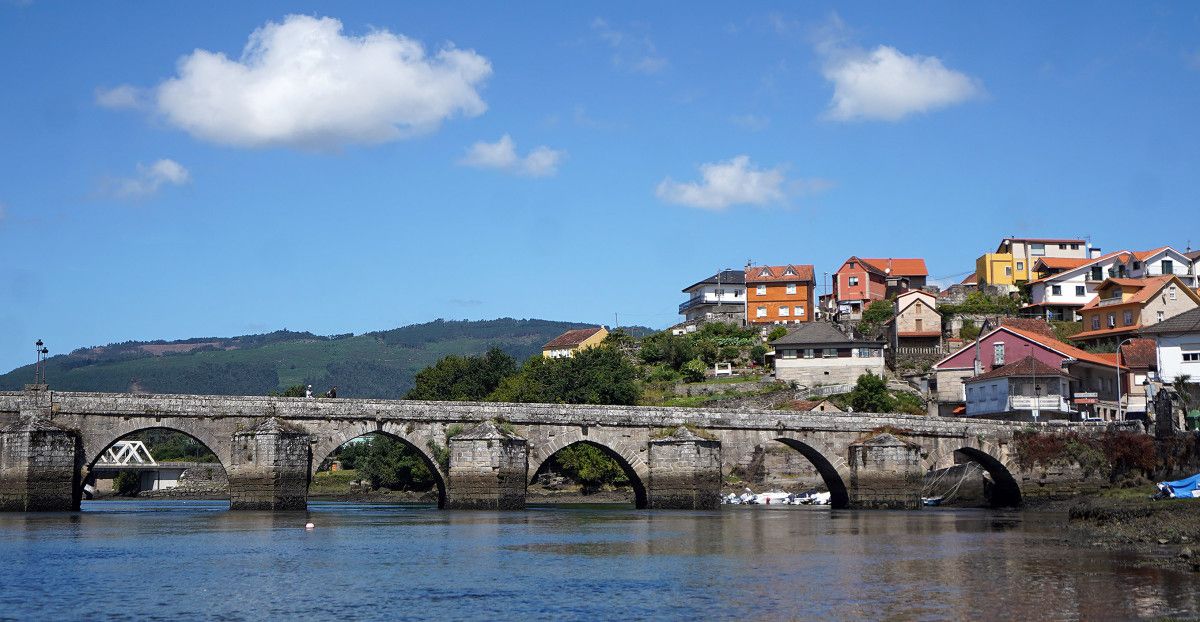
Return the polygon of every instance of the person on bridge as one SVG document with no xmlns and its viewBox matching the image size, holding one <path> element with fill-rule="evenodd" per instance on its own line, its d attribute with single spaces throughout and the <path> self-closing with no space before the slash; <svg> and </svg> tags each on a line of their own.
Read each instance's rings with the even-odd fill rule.
<svg viewBox="0 0 1200 622">
<path fill-rule="evenodd" d="M 313 396 L 312 389 L 312 385 L 310 384 L 306 386 L 305 395 L 305 397 L 311 399 Z"/>
<path fill-rule="evenodd" d="M 333 386 L 326 392 L 325 397 L 328 398 L 336 398 L 337 387 Z"/>
</svg>

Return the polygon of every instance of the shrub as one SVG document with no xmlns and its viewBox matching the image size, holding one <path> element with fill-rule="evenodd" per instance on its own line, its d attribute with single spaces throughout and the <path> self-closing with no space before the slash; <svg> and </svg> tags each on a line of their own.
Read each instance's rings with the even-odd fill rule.
<svg viewBox="0 0 1200 622">
<path fill-rule="evenodd" d="M 135 471 L 121 471 L 115 477 L 113 481 L 113 488 L 114 494 L 121 496 L 136 496 L 140 489 L 140 474 Z"/>
<path fill-rule="evenodd" d="M 750 357 L 753 362 L 759 365 L 765 365 L 765 356 L 767 352 L 767 348 L 761 344 L 757 344 L 750 348 Z"/>
<path fill-rule="evenodd" d="M 773 341 L 782 338 L 788 334 L 788 329 L 782 326 L 777 326 L 770 331 L 767 336 L 768 341 Z"/>
<path fill-rule="evenodd" d="M 737 361 L 740 357 L 740 349 L 734 346 L 725 346 L 719 349 L 719 358 L 725 362 L 732 362 Z"/>
<path fill-rule="evenodd" d="M 705 378 L 708 367 L 704 362 L 698 359 L 695 359 L 685 364 L 680 371 L 685 382 L 702 382 Z"/>
</svg>

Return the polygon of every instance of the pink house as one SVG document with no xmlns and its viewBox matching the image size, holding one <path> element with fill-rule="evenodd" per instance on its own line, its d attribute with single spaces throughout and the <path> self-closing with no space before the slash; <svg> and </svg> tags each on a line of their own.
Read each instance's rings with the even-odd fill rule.
<svg viewBox="0 0 1200 622">
<path fill-rule="evenodd" d="M 1090 353 L 1040 332 L 1009 326 L 1002 326 L 980 336 L 976 341 L 934 365 L 940 415 L 947 416 L 963 413 L 967 397 L 964 381 L 1030 357 L 1051 368 L 1061 370 L 1070 375 L 1070 394 L 1084 394 L 1073 402 L 1076 406 L 1084 405 L 1089 415 L 1102 416 L 1116 409 L 1118 373 L 1122 378 L 1121 392 L 1126 395 L 1129 389 L 1124 367 L 1118 369 L 1115 355 Z"/>
</svg>

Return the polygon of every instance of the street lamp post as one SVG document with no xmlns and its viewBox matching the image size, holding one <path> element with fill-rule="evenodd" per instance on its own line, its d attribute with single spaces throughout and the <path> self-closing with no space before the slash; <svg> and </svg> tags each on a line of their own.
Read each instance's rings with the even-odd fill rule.
<svg viewBox="0 0 1200 622">
<path fill-rule="evenodd" d="M 1121 403 L 1121 349 L 1125 343 L 1131 342 L 1134 338 L 1130 337 L 1123 340 L 1118 344 L 1116 351 L 1116 391 L 1117 421 L 1124 421 L 1124 414 L 1122 410 Z"/>
</svg>

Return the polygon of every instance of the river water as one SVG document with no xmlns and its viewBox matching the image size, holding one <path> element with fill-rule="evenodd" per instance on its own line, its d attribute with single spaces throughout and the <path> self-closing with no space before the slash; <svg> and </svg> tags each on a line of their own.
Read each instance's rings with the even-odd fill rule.
<svg viewBox="0 0 1200 622">
<path fill-rule="evenodd" d="M 1119 554 L 1069 543 L 1060 518 L 1044 514 L 942 509 L 918 512 L 861 512 L 806 508 L 730 507 L 714 512 L 650 512 L 617 507 L 547 507 L 518 512 L 449 512 L 425 506 L 311 503 L 308 513 L 278 514 L 228 511 L 224 501 L 86 501 L 82 513 L 0 515 L 0 620 L 126 619 L 151 620 L 369 619 L 943 619 L 1092 620 L 1196 616 L 1200 611 L 1200 582 L 1191 574 L 1130 566 Z"/>
</svg>

